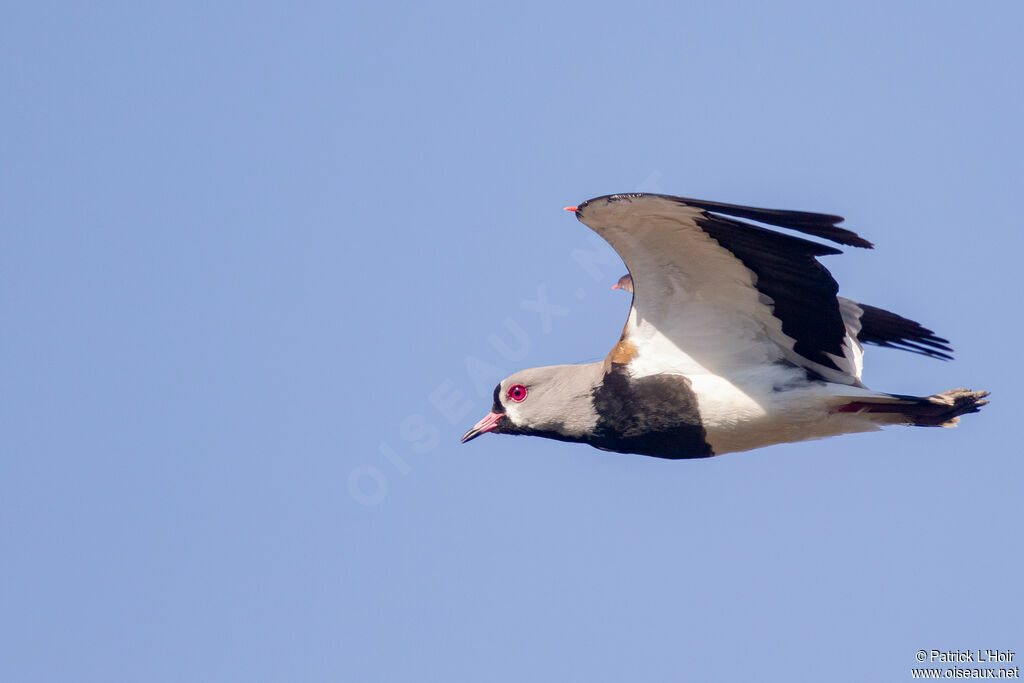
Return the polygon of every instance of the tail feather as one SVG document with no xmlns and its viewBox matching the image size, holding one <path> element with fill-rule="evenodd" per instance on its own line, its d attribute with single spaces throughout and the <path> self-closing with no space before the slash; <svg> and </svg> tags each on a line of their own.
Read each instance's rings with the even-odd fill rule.
<svg viewBox="0 0 1024 683">
<path fill-rule="evenodd" d="M 839 407 L 837 412 L 877 413 L 902 417 L 906 420 L 895 420 L 916 426 L 928 426 L 951 427 L 956 426 L 961 415 L 978 412 L 980 408 L 989 402 L 984 398 L 989 396 L 989 392 L 959 388 L 926 397 L 892 395 L 889 400 L 875 401 L 865 400 L 850 402 Z"/>
</svg>

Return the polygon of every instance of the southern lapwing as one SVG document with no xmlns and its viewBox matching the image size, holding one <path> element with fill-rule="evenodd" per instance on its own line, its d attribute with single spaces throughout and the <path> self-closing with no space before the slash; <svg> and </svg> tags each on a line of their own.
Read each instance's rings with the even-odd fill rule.
<svg viewBox="0 0 1024 683">
<path fill-rule="evenodd" d="M 837 297 L 838 284 L 815 257 L 842 253 L 833 247 L 760 227 L 738 218 L 790 229 L 842 244 L 870 248 L 872 243 L 839 226 L 841 217 L 803 212 L 762 209 L 671 196 L 639 193 L 598 197 L 566 209 L 610 243 L 630 270 L 615 287 L 633 292 L 632 306 L 621 338 L 602 362 L 534 368 L 520 371 L 501 381 L 495 389 L 492 411 L 462 437 L 463 443 L 488 432 L 531 435 L 587 444 L 603 450 L 673 459 L 700 458 L 770 445 L 880 429 L 884 425 L 955 426 L 960 415 L 979 411 L 988 392 L 956 389 L 925 397 L 874 392 L 862 384 L 863 343 L 893 347 L 949 360 L 948 342 L 915 322 L 878 308 Z"/>
</svg>

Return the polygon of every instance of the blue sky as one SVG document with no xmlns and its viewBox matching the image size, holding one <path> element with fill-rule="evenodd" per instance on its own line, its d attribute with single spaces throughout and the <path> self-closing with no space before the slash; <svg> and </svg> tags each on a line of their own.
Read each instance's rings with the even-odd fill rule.
<svg viewBox="0 0 1024 683">
<path fill-rule="evenodd" d="M 1021 609 L 1020 281 L 1023 160 L 1019 3 L 742 3 L 433 5 L 411 8 L 336 3 L 223 5 L 25 3 L 6 7 L 0 27 L 0 313 L 0 552 L 0 679 L 7 681 L 852 681 L 909 679 L 918 649 L 1024 649 Z M 621 330 L 629 298 L 608 288 L 625 272 L 613 253 L 561 208 L 596 195 L 645 189 L 749 205 L 835 212 L 878 247 L 826 258 L 845 295 L 913 317 L 954 342 L 958 360 L 948 364 L 888 350 L 869 349 L 865 377 L 872 388 L 921 395 L 960 386 L 992 390 L 992 405 L 954 430 L 896 429 L 688 462 L 659 461 L 537 439 L 486 436 L 462 447 L 457 438 L 489 408 L 492 385 L 517 368 L 602 358 Z M 597 255 L 591 270 L 573 256 L 580 249 Z"/>
</svg>

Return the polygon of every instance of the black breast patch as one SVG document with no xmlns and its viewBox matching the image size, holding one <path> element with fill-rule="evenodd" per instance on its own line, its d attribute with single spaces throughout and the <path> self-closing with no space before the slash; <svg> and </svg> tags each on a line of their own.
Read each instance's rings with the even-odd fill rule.
<svg viewBox="0 0 1024 683">
<path fill-rule="evenodd" d="M 701 422 L 695 395 L 687 378 L 680 375 L 654 375 L 634 380 L 629 377 L 623 366 L 614 363 L 603 381 L 593 392 L 593 405 L 599 417 L 591 445 L 614 452 L 633 453 L 669 459 L 705 458 L 714 455 L 706 439 L 706 432 Z"/>
</svg>

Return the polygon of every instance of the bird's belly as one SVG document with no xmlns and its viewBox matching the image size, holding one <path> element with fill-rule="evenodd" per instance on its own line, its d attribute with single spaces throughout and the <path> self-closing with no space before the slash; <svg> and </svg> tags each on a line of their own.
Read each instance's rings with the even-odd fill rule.
<svg viewBox="0 0 1024 683">
<path fill-rule="evenodd" d="M 851 413 L 834 414 L 835 393 L 829 389 L 830 385 L 816 382 L 807 382 L 792 388 L 780 390 L 777 382 L 754 382 L 740 387 L 719 375 L 690 376 L 697 399 L 701 420 L 706 432 L 706 438 L 714 454 L 743 451 L 775 444 L 822 438 L 847 433 L 877 430 L 878 425 L 865 416 Z"/>
</svg>

